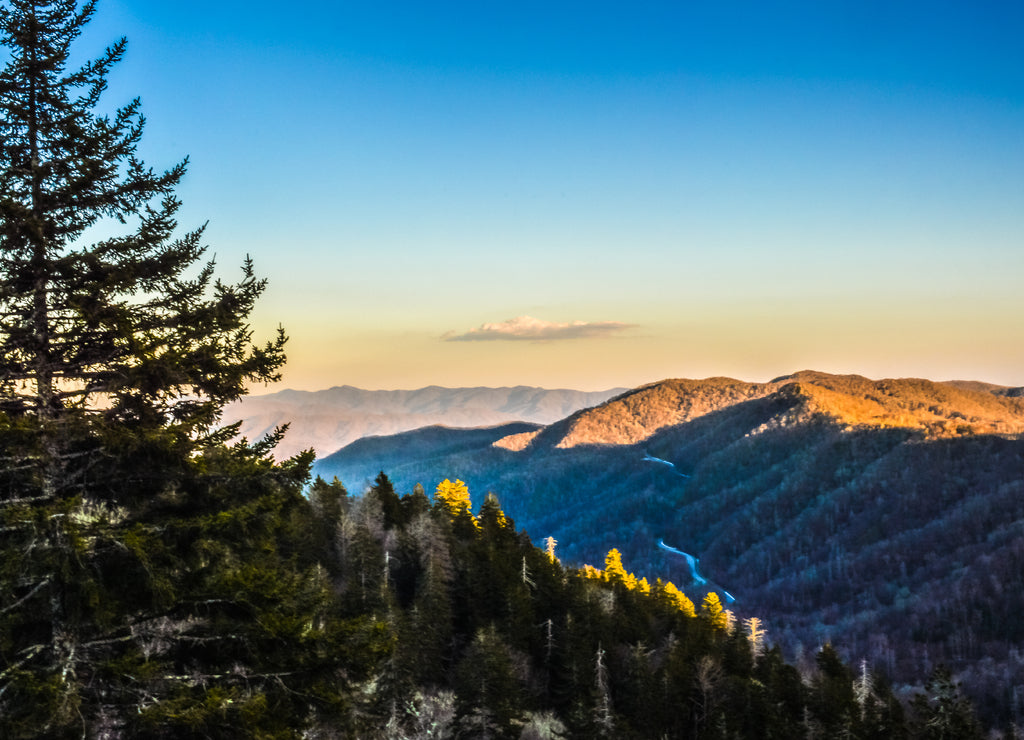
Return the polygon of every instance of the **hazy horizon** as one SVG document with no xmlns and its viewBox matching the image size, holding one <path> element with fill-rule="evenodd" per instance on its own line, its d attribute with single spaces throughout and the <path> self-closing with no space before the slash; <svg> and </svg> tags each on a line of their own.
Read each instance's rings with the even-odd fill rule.
<svg viewBox="0 0 1024 740">
<path fill-rule="evenodd" d="M 182 230 L 210 222 L 205 236 L 223 277 L 233 280 L 246 253 L 271 284 L 254 317 L 255 339 L 267 339 L 280 323 L 291 336 L 283 383 L 253 393 L 330 387 L 397 388 L 527 385 L 586 390 L 640 385 L 665 378 L 725 376 L 762 381 L 804 368 L 869 376 L 975 380 L 1024 386 L 1024 138 L 1024 5 L 983 7 L 954 2 L 699 5 L 523 2 L 514 5 L 309 3 L 286 12 L 266 3 L 102 0 L 75 53 L 95 55 L 122 34 L 130 40 L 125 60 L 114 69 L 103 105 L 116 106 L 140 95 L 147 123 L 139 153 L 158 170 L 190 156 L 190 170 L 180 189 Z"/>
<path fill-rule="evenodd" d="M 750 383 L 766 383 L 804 371 L 817 372 L 817 368 L 800 368 L 802 369 L 770 377 L 747 378 L 722 375 L 713 375 L 698 377 L 667 377 L 654 379 L 631 385 L 617 385 L 598 387 L 542 386 L 523 383 L 510 383 L 494 385 L 479 384 L 461 385 L 444 385 L 433 383 L 418 386 L 394 387 L 371 387 L 359 386 L 348 383 L 340 383 L 317 388 L 298 388 L 289 386 L 283 381 L 277 384 L 265 386 L 257 386 L 252 389 L 250 396 L 270 395 L 285 391 L 316 393 L 344 387 L 350 387 L 360 391 L 377 392 L 413 392 L 435 387 L 447 390 L 468 390 L 480 388 L 494 389 L 524 387 L 552 391 L 573 391 L 589 393 L 615 390 L 620 389 L 629 390 L 670 380 L 687 380 L 702 381 L 717 378 L 725 378 Z M 856 372 L 842 373 L 827 373 L 835 375 L 861 376 L 873 381 L 892 379 L 922 379 L 940 383 L 959 382 L 978 382 L 1011 388 L 1023 387 L 1017 385 L 993 382 L 982 378 L 929 378 L 922 376 L 871 376 Z"/>
</svg>

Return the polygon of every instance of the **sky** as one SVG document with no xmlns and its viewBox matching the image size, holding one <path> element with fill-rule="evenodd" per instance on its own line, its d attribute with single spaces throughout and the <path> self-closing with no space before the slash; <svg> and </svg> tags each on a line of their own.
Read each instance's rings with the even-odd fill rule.
<svg viewBox="0 0 1024 740">
<path fill-rule="evenodd" d="M 104 104 L 114 106 L 140 96 L 148 125 L 139 151 L 151 167 L 166 168 L 188 155 L 189 172 L 180 188 L 182 229 L 202 225 L 221 277 L 232 280 L 247 253 L 269 284 L 252 321 L 257 340 L 283 325 L 290 337 L 283 383 L 253 392 L 352 385 L 367 388 L 530 385 L 593 390 L 679 377 L 727 376 L 760 381 L 804 369 L 888 377 L 966 378 L 1024 386 L 1024 4 L 1018 2 L 643 2 L 316 2 L 102 0 L 75 52 L 91 56 L 123 34 L 130 41 L 125 60 L 113 71 Z"/>
</svg>

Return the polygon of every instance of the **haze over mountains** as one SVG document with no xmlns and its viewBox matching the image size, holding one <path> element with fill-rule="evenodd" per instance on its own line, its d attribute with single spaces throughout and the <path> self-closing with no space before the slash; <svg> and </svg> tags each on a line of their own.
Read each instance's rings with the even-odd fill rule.
<svg viewBox="0 0 1024 740">
<path fill-rule="evenodd" d="M 431 386 L 415 390 L 365 390 L 346 385 L 319 391 L 285 390 L 271 394 L 245 397 L 225 408 L 223 423 L 242 422 L 240 434 L 251 440 L 264 436 L 283 424 L 290 424 L 289 431 L 275 452 L 282 458 L 312 447 L 320 457 L 329 454 L 362 437 L 393 434 L 431 425 L 465 428 L 495 425 L 512 422 L 552 423 L 582 408 L 597 405 L 627 389 L 618 388 L 594 392 L 521 386 L 497 388 L 446 388 Z"/>
<path fill-rule="evenodd" d="M 358 493 L 364 481 L 383 469 L 401 492 L 420 482 L 429 490 L 443 477 L 464 479 L 478 504 L 487 490 L 496 492 L 505 511 L 536 540 L 554 535 L 564 561 L 600 563 L 608 549 L 618 547 L 629 570 L 686 584 L 689 571 L 681 560 L 656 546 L 659 540 L 701 558 L 701 573 L 735 595 L 738 615 L 768 619 L 770 637 L 797 653 L 834 640 L 852 662 L 864 658 L 898 682 L 925 675 L 940 662 L 951 666 L 983 712 L 1002 721 L 1024 708 L 1024 514 L 1024 403 L 1021 389 L 964 381 L 942 383 L 919 379 L 877 380 L 807 371 L 757 384 L 723 378 L 663 381 L 630 391 L 540 428 L 507 427 L 470 431 L 426 429 L 355 443 L 317 462 L 315 473 L 338 476 Z"/>
</svg>

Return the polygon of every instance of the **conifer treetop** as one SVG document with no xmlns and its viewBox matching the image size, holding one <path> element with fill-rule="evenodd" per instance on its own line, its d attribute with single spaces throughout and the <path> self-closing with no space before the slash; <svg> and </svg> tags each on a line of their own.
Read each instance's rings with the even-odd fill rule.
<svg viewBox="0 0 1024 740">
<path fill-rule="evenodd" d="M 176 215 L 181 204 L 173 192 L 186 171 L 187 158 L 160 172 L 149 167 L 136 155 L 145 122 L 137 97 L 107 115 L 99 107 L 111 68 L 122 59 L 127 45 L 123 37 L 77 69 L 68 69 L 71 46 L 95 12 L 96 3 L 73 0 L 9 0 L 0 7 L 0 42 L 9 53 L 0 74 L 0 403 L 7 412 L 57 419 L 73 408 L 112 420 L 155 426 L 176 425 L 193 435 L 210 430 L 224 404 L 245 394 L 247 383 L 277 380 L 283 360 L 284 332 L 262 346 L 253 345 L 248 316 L 265 285 L 246 259 L 238 283 L 217 281 L 202 238 L 203 226 L 179 235 Z M 110 235 L 93 242 L 86 241 L 91 226 Z"/>
</svg>

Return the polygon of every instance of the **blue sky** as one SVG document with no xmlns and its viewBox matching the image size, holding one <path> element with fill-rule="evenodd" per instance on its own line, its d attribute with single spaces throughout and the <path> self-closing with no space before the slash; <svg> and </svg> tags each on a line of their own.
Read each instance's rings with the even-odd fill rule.
<svg viewBox="0 0 1024 740">
<path fill-rule="evenodd" d="M 877 376 L 967 377 L 1024 386 L 1024 3 L 647 3 L 638 8 L 618 3 L 219 3 L 101 0 L 97 17 L 77 49 L 95 50 L 122 34 L 129 37 L 128 56 L 113 75 L 107 101 L 113 105 L 139 94 L 149 121 L 142 152 L 154 167 L 190 155 L 191 170 L 181 190 L 184 226 L 209 221 L 208 240 L 226 278 L 247 252 L 271 282 L 254 322 L 259 335 L 282 323 L 292 337 L 284 386 L 314 388 L 346 383 L 372 388 L 523 384 L 593 388 L 717 374 L 760 380 L 807 367 Z"/>
</svg>

